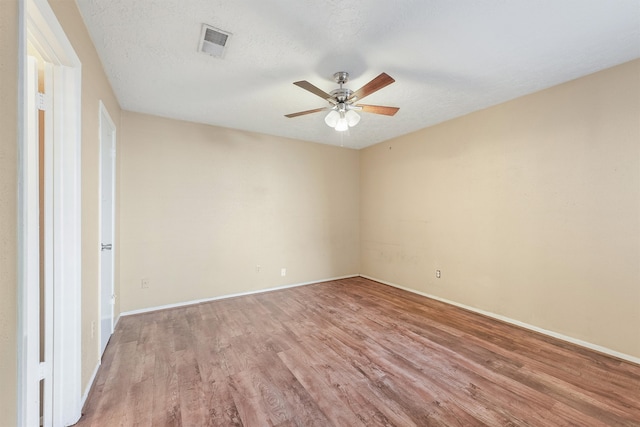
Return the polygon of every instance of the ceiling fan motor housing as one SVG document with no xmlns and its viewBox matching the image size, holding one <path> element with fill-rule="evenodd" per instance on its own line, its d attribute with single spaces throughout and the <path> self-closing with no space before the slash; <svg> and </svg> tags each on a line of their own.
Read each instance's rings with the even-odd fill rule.
<svg viewBox="0 0 640 427">
<path fill-rule="evenodd" d="M 334 99 L 340 103 L 342 103 L 346 101 L 353 93 L 353 91 L 349 89 L 345 88 L 339 88 L 331 91 L 330 94 Z M 351 99 L 350 102 L 355 100 L 355 97 L 352 101 Z"/>
</svg>

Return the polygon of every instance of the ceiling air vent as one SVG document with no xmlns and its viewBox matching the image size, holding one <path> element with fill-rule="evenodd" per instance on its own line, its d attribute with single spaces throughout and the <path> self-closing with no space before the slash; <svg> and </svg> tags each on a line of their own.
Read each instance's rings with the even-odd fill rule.
<svg viewBox="0 0 640 427">
<path fill-rule="evenodd" d="M 221 58 L 222 57 L 231 34 L 207 25 L 203 23 L 199 45 L 199 51 L 212 56 Z"/>
</svg>

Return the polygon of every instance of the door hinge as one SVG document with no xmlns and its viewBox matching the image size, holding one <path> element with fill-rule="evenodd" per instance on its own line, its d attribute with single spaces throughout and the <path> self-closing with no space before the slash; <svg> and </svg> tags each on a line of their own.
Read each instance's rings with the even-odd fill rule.
<svg viewBox="0 0 640 427">
<path fill-rule="evenodd" d="M 47 101 L 46 94 L 38 91 L 37 96 L 37 107 L 39 111 L 46 111 L 47 107 L 46 109 Z"/>
</svg>

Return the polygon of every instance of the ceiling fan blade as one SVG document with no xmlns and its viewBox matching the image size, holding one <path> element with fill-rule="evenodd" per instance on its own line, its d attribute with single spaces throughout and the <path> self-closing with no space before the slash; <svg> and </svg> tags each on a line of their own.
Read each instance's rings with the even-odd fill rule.
<svg viewBox="0 0 640 427">
<path fill-rule="evenodd" d="M 355 107 L 360 107 L 362 112 L 386 115 L 391 116 L 395 115 L 399 109 L 398 107 L 381 106 L 373 105 L 356 104 Z"/>
<path fill-rule="evenodd" d="M 293 83 L 294 84 L 330 102 L 335 104 L 335 101 L 331 95 L 320 89 L 307 81 L 298 81 Z"/>
<path fill-rule="evenodd" d="M 285 117 L 292 118 L 297 117 L 303 115 L 314 113 L 326 110 L 328 109 L 326 108 L 322 107 L 324 108 L 319 108 L 311 110 L 304 111 L 288 114 L 285 115 Z"/>
<path fill-rule="evenodd" d="M 349 100 L 355 99 L 359 100 L 387 86 L 395 81 L 394 79 L 385 73 L 382 73 L 361 88 L 354 92 L 348 99 Z"/>
</svg>

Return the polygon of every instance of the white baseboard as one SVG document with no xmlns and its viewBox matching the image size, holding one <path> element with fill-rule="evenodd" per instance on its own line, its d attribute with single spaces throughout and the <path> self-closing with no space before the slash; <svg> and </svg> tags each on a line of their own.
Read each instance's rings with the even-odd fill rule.
<svg viewBox="0 0 640 427">
<path fill-rule="evenodd" d="M 330 278 L 314 281 L 300 283 L 270 288 L 252 291 L 230 294 L 214 297 L 188 301 L 178 303 L 133 310 L 121 313 L 117 320 L 122 316 L 126 316 L 151 312 L 161 310 L 174 308 L 225 299 L 269 292 L 319 283 L 356 277 L 360 277 L 361 276 L 357 274 L 343 276 Z"/>
<path fill-rule="evenodd" d="M 252 291 L 224 295 L 216 297 L 200 299 L 165 305 L 123 312 L 118 316 L 117 321 L 122 316 L 126 316 L 191 305 L 236 297 L 263 293 L 302 286 L 310 285 L 329 281 L 345 279 L 355 277 L 361 277 L 381 283 L 416 294 L 455 306 L 492 318 L 530 330 L 568 342 L 640 365 L 640 358 L 623 353 L 595 344 L 552 331 L 545 329 L 497 314 L 423 292 L 362 274 L 350 275 L 288 285 Z M 93 382 L 93 376 L 90 384 L 83 397 L 83 405 L 89 390 L 90 386 Z M 94 373 L 95 378 L 99 364 Z"/>
<path fill-rule="evenodd" d="M 102 364 L 99 360 L 95 367 L 90 379 L 86 387 L 81 399 L 81 408 L 83 408 L 92 387 L 94 383 L 99 369 L 101 365 Z"/>
<path fill-rule="evenodd" d="M 595 344 L 532 325 L 497 314 L 466 305 L 453 301 L 389 282 L 360 274 L 361 277 L 391 286 L 400 289 L 429 298 L 436 300 L 502 321 L 555 338 L 593 350 L 640 365 L 640 358 L 623 353 Z"/>
</svg>

